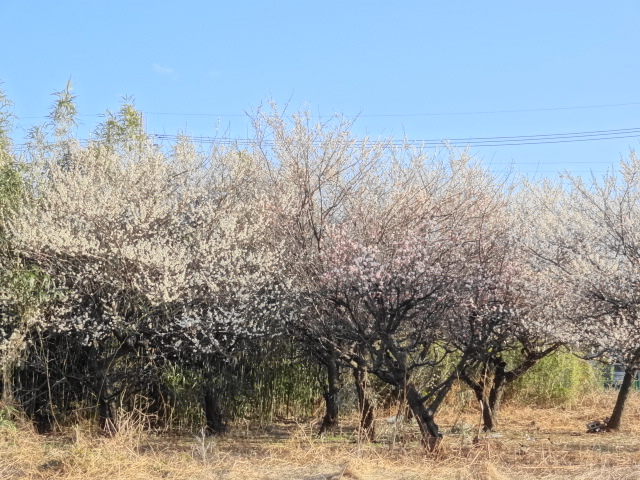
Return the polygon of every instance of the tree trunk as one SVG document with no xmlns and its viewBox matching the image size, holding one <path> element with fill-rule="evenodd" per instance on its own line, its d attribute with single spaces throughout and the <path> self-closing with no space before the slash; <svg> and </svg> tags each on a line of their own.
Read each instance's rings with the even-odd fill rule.
<svg viewBox="0 0 640 480">
<path fill-rule="evenodd" d="M 467 374 L 463 373 L 460 376 L 473 391 L 481 407 L 482 411 L 483 431 L 492 431 L 497 427 L 500 408 L 506 385 L 518 379 L 533 367 L 540 359 L 554 351 L 558 347 L 551 347 L 543 352 L 528 354 L 524 361 L 518 367 L 506 372 L 507 363 L 499 357 L 492 360 L 492 365 L 493 373 L 485 371 L 483 379 L 479 381 L 472 380 Z"/>
<path fill-rule="evenodd" d="M 627 368 L 618 394 L 615 406 L 606 428 L 609 431 L 615 430 L 616 431 L 620 429 L 622 417 L 626 401 L 632 388 L 633 383 L 638 369 L 633 369 Z"/>
<path fill-rule="evenodd" d="M 107 371 L 108 359 L 100 359 L 100 355 L 97 349 L 91 348 L 89 356 L 91 371 L 95 376 L 95 380 L 93 385 L 93 389 L 97 399 L 97 409 L 99 426 L 104 433 L 108 435 L 113 435 L 118 431 L 115 415 L 115 406 L 113 402 L 114 395 L 109 376 Z"/>
<path fill-rule="evenodd" d="M 474 393 L 481 407 L 482 413 L 483 431 L 492 431 L 498 426 L 498 417 L 505 386 L 505 383 L 493 383 L 488 396 L 485 393 L 484 387 L 480 384 L 478 388 L 473 387 Z"/>
<path fill-rule="evenodd" d="M 117 423 L 115 415 L 116 411 L 116 407 L 113 400 L 114 394 L 108 374 L 104 368 L 99 368 L 97 377 L 98 381 L 95 388 L 98 402 L 98 415 L 99 425 L 105 434 L 112 435 L 116 433 L 118 429 Z"/>
<path fill-rule="evenodd" d="M 491 431 L 497 426 L 499 413 L 506 384 L 506 378 L 502 376 L 502 380 L 496 380 L 490 391 L 488 404 L 491 415 L 491 421 L 485 424 L 484 431 Z"/>
<path fill-rule="evenodd" d="M 10 366 L 7 361 L 2 368 L 2 372 L 1 395 L 0 400 L 6 405 L 12 405 L 14 401 L 13 395 L 12 376 L 13 376 L 12 365 Z"/>
<path fill-rule="evenodd" d="M 53 429 L 53 420 L 51 400 L 46 387 L 47 384 L 42 375 L 35 373 L 32 378 L 39 380 L 33 382 L 31 386 L 32 393 L 27 412 L 31 416 L 35 428 L 38 434 L 43 434 L 50 433 Z"/>
<path fill-rule="evenodd" d="M 204 367 L 203 405 L 206 423 L 205 432 L 209 435 L 221 435 L 228 432 L 228 428 L 223 410 L 220 404 L 220 397 L 215 385 L 215 375 L 210 365 L 206 364 Z"/>
<path fill-rule="evenodd" d="M 210 435 L 220 435 L 225 433 L 229 430 L 221 407 L 219 401 L 217 393 L 213 386 L 208 385 L 205 386 L 204 399 L 204 409 L 206 421 L 206 432 Z"/>
<path fill-rule="evenodd" d="M 366 385 L 367 375 L 365 371 L 359 368 L 353 369 L 353 372 L 355 385 L 358 399 L 360 415 L 360 437 L 366 441 L 373 441 L 375 435 L 374 414 L 374 408 L 370 400 L 366 394 Z"/>
<path fill-rule="evenodd" d="M 478 399 L 478 395 L 476 393 L 476 397 L 479 401 L 481 410 L 483 426 L 483 431 L 490 431 L 495 428 L 496 424 L 494 413 L 487 398 L 484 396 Z"/>
<path fill-rule="evenodd" d="M 339 408 L 338 404 L 339 382 L 339 370 L 334 357 L 330 357 L 325 364 L 327 368 L 327 384 L 323 385 L 323 396 L 326 408 L 325 415 L 319 430 L 319 434 L 334 431 L 338 425 L 338 418 Z"/>
<path fill-rule="evenodd" d="M 115 417 L 115 405 L 110 397 L 111 395 L 110 389 L 103 388 L 99 393 L 98 404 L 98 411 L 99 425 L 103 432 L 109 435 L 112 435 L 116 433 L 118 429 Z"/>
<path fill-rule="evenodd" d="M 432 452 L 437 447 L 442 437 L 437 425 L 434 420 L 434 412 L 429 408 L 425 407 L 420 395 L 413 385 L 409 384 L 405 389 L 407 402 L 413 413 L 418 423 L 422 436 L 422 442 L 426 449 Z"/>
</svg>

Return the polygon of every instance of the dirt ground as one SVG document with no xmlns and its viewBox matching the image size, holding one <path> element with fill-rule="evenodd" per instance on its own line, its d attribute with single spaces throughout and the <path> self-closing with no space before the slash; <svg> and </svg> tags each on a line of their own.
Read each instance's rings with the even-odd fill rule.
<svg viewBox="0 0 640 480">
<path fill-rule="evenodd" d="M 331 436 L 319 437 L 315 435 L 317 419 L 302 423 L 283 419 L 263 428 L 253 428 L 249 422 L 237 422 L 228 437 L 214 438 L 197 435 L 177 435 L 150 433 L 133 422 L 125 422 L 121 432 L 112 438 L 106 438 L 87 425 L 79 425 L 51 435 L 36 435 L 28 425 L 9 422 L 0 423 L 0 479 L 285 479 L 323 480 L 336 479 L 492 479 L 594 479 L 603 480 L 640 479 L 640 393 L 633 394 L 626 409 L 622 432 L 586 434 L 586 423 L 607 416 L 614 402 L 614 391 L 607 394 L 595 394 L 568 408 L 533 408 L 525 406 L 505 405 L 498 431 L 486 434 L 478 430 L 479 412 L 474 408 L 447 405 L 437 418 L 445 437 L 436 452 L 428 453 L 421 448 L 415 424 L 405 421 L 393 422 L 394 411 L 378 412 L 376 443 L 359 442 L 354 418 L 342 418 L 342 429 Z"/>
</svg>

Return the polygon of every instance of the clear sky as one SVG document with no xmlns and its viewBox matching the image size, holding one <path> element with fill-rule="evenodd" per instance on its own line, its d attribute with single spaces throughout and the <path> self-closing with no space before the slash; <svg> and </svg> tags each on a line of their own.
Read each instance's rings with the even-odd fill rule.
<svg viewBox="0 0 640 480">
<path fill-rule="evenodd" d="M 272 100 L 292 111 L 308 108 L 313 115 L 359 115 L 353 129 L 357 135 L 406 137 L 412 140 L 462 139 L 455 143 L 469 143 L 473 155 L 499 169 L 513 164 L 516 170 L 529 175 L 549 175 L 568 169 L 579 174 L 603 171 L 640 146 L 640 35 L 640 2 L 628 0 L 477 1 L 282 0 L 278 1 L 0 0 L 2 58 L 0 65 L 1 86 L 14 102 L 19 130 L 43 121 L 53 100 L 51 93 L 62 89 L 71 77 L 81 116 L 78 135 L 86 139 L 105 109 L 117 110 L 122 96 L 131 95 L 145 114 L 149 133 L 244 137 L 251 132 L 245 113 Z M 577 133 L 566 137 L 550 137 L 551 144 L 521 146 L 522 139 L 503 139 L 483 147 L 476 138 Z M 609 140 L 579 141 L 604 136 L 630 136 Z M 581 135 L 593 131 L 608 131 L 595 137 Z"/>
</svg>

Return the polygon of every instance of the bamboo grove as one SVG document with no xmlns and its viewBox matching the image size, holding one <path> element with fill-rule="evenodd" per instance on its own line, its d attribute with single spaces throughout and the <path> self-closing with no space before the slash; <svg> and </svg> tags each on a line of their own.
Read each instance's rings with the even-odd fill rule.
<svg viewBox="0 0 640 480">
<path fill-rule="evenodd" d="M 438 409 L 454 384 L 465 384 L 482 405 L 484 429 L 495 430 L 504 390 L 544 358 L 564 348 L 581 357 L 625 366 L 625 376 L 607 428 L 620 429 L 624 403 L 640 364 L 640 163 L 634 155 L 621 163 L 620 170 L 587 182 L 572 176 L 536 183 L 495 175 L 464 152 L 445 149 L 439 153 L 351 135 L 351 124 L 339 118 L 318 125 L 303 113 L 286 117 L 274 107 L 254 114 L 252 145 L 215 144 L 206 148 L 185 137 L 167 145 L 156 145 L 144 130 L 142 116 L 129 101 L 97 127 L 88 143 L 73 137 L 76 109 L 69 87 L 58 93 L 47 122 L 30 130 L 24 150 L 13 148 L 10 103 L 3 95 L 0 124 L 1 295 L 0 310 L 0 353 L 2 402 L 23 411 L 43 433 L 82 416 L 94 419 L 107 433 L 118 430 L 118 411 L 142 411 L 154 426 L 194 428 L 201 424 L 211 433 L 224 433 L 234 417 L 266 422 L 278 415 L 305 416 L 322 397 L 326 411 L 319 430 L 329 431 L 337 427 L 340 389 L 354 384 L 363 440 L 375 438 L 374 420 L 381 390 L 406 404 L 418 422 L 425 447 L 435 448 L 441 436 L 436 420 Z"/>
</svg>

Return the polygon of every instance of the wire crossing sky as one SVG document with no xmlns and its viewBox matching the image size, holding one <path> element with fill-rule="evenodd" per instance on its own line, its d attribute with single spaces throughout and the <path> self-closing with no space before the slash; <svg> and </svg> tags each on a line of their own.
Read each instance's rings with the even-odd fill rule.
<svg viewBox="0 0 640 480">
<path fill-rule="evenodd" d="M 637 30 L 640 2 L 565 1 L 512 2 L 506 1 L 417 1 L 391 2 L 354 0 L 347 2 L 254 1 L 236 2 L 117 0 L 67 0 L 63 2 L 6 0 L 0 3 L 0 15 L 4 20 L 0 38 L 4 48 L 0 79 L 17 115 L 15 142 L 20 146 L 29 127 L 44 120 L 54 99 L 50 93 L 63 89 L 69 77 L 74 85 L 79 112 L 78 138 L 88 139 L 107 109 L 116 111 L 123 96 L 131 95 L 145 115 L 147 132 L 168 139 L 180 133 L 204 139 L 250 139 L 252 113 L 272 101 L 289 113 L 307 109 L 319 122 L 338 114 L 354 119 L 354 135 L 405 140 L 434 148 L 447 142 L 461 148 L 468 145 L 472 154 L 495 169 L 516 171 L 529 176 L 553 176 L 565 170 L 584 175 L 604 172 L 640 145 L 640 94 L 636 88 L 640 72 Z"/>
</svg>

